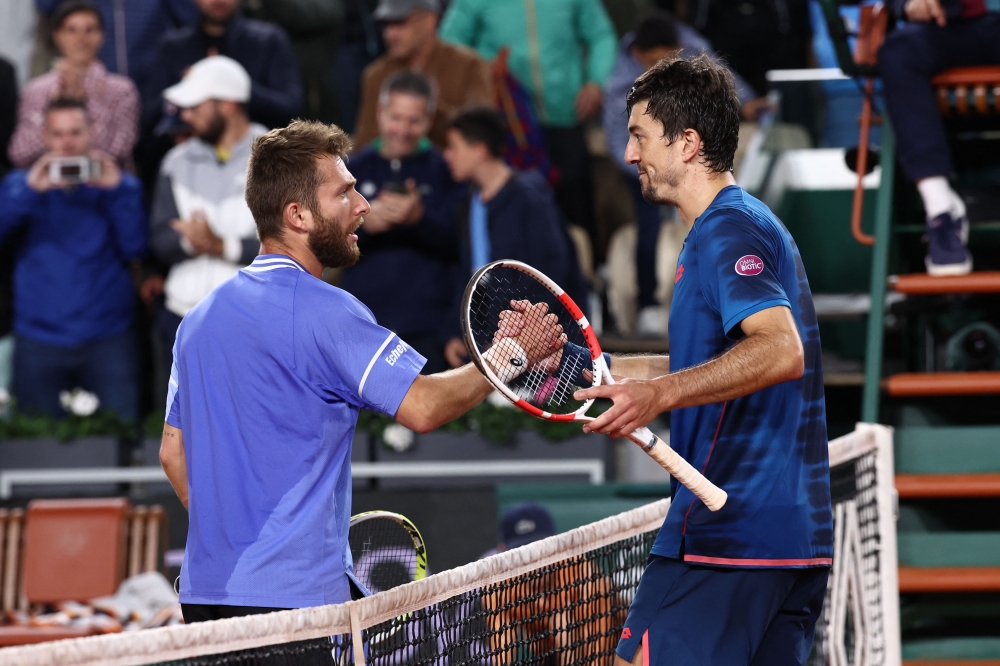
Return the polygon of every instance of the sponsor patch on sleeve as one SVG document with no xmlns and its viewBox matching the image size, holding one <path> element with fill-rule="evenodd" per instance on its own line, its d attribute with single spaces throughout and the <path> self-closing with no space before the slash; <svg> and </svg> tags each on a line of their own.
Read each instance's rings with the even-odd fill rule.
<svg viewBox="0 0 1000 666">
<path fill-rule="evenodd" d="M 746 255 L 737 260 L 735 266 L 735 270 L 737 274 L 745 276 L 752 276 L 760 274 L 763 270 L 763 262 L 757 255 Z"/>
</svg>

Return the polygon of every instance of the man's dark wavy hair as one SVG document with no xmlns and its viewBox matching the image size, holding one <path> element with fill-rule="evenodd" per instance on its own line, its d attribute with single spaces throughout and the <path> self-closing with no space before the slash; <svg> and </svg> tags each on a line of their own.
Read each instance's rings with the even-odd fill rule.
<svg viewBox="0 0 1000 666">
<path fill-rule="evenodd" d="M 732 75 L 724 66 L 704 55 L 690 58 L 668 58 L 659 62 L 638 78 L 626 98 L 629 116 L 635 104 L 647 101 L 646 113 L 660 122 L 664 128 L 663 136 L 672 142 L 688 129 L 696 130 L 702 139 L 701 158 L 712 171 L 721 173 L 733 170 L 734 157 L 738 143 L 740 107 Z"/>
</svg>

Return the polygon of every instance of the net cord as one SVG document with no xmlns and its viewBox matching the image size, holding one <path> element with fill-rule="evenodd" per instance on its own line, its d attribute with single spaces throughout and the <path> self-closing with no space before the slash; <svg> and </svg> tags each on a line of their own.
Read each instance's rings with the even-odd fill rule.
<svg viewBox="0 0 1000 666">
<path fill-rule="evenodd" d="M 147 630 L 134 633 L 106 635 L 9 648 L 0 651 L 0 665 L 37 666 L 124 666 L 178 660 L 209 654 L 218 654 L 340 634 L 358 634 L 362 630 L 474 589 L 481 588 L 634 536 L 660 528 L 669 507 L 669 499 L 664 499 L 543 540 L 413 582 L 361 600 L 339 604 Z M 363 655 L 355 655 L 357 665 L 363 664 Z"/>
</svg>

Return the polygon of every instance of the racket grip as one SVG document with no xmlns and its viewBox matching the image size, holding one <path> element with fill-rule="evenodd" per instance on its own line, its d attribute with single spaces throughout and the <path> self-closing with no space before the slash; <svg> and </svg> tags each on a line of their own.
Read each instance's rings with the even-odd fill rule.
<svg viewBox="0 0 1000 666">
<path fill-rule="evenodd" d="M 727 493 L 707 479 L 669 446 L 645 428 L 633 432 L 632 440 L 640 446 L 678 481 L 686 487 L 712 511 L 717 511 L 725 505 L 728 497 Z"/>
</svg>

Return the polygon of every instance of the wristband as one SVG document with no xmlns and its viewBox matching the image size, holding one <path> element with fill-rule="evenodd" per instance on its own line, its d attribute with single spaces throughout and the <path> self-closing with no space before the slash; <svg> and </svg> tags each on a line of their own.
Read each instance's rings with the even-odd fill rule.
<svg viewBox="0 0 1000 666">
<path fill-rule="evenodd" d="M 518 342 L 512 338 L 503 338 L 482 354 L 483 359 L 487 361 L 501 382 L 506 384 L 515 379 L 528 369 L 528 358 L 524 350 Z"/>
<path fill-rule="evenodd" d="M 593 382 L 586 379 L 583 375 L 584 370 L 593 370 L 592 356 L 589 349 L 572 343 L 566 342 L 563 348 L 563 354 L 556 375 L 564 378 L 564 372 L 572 372 L 566 379 L 577 386 L 583 387 L 590 386 Z M 611 356 L 603 352 L 604 363 L 610 368 Z"/>
</svg>

